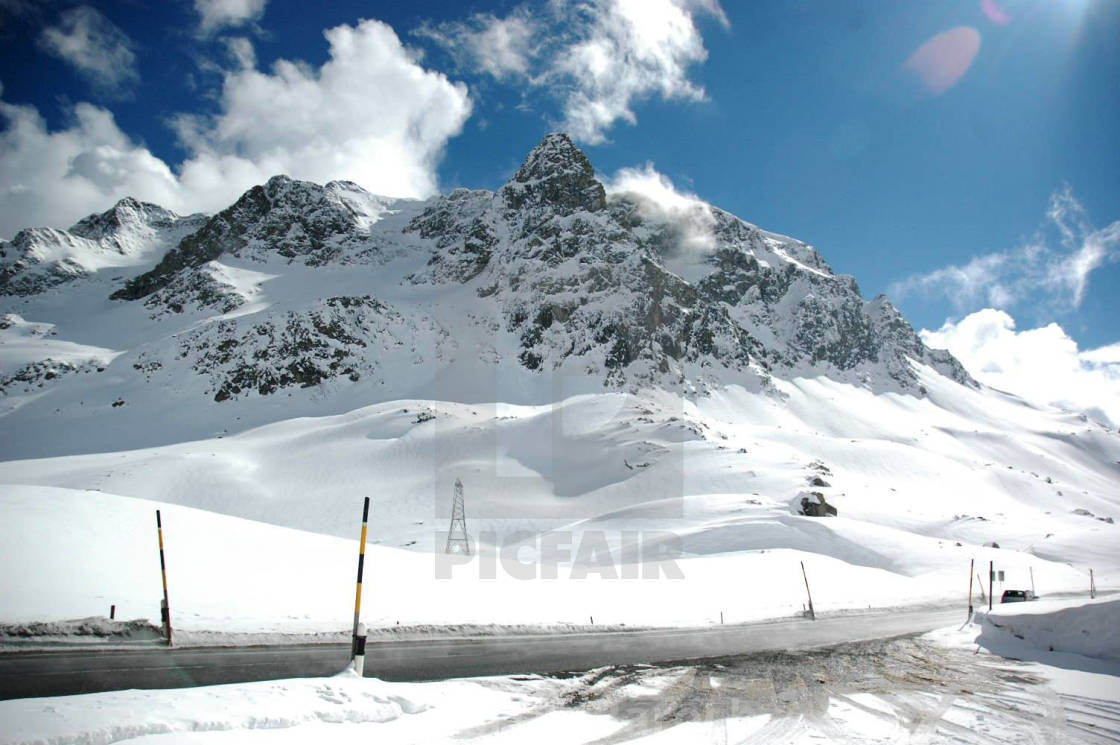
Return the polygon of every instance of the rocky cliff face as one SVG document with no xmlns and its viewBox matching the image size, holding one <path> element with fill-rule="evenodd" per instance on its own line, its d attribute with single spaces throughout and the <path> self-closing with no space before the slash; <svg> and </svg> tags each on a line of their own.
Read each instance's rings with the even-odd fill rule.
<svg viewBox="0 0 1120 745">
<path fill-rule="evenodd" d="M 707 208 L 708 248 L 687 245 L 674 221 L 646 218 L 638 202 L 624 194 L 608 199 L 585 156 L 563 134 L 553 134 L 532 151 L 517 174 L 495 193 L 461 190 L 437 200 L 405 229 L 436 243 L 427 269 L 409 278 L 416 283 L 471 284 L 480 296 L 492 298 L 501 308 L 507 328 L 520 336 L 520 364 L 535 370 L 580 357 L 589 372 L 612 384 L 685 385 L 721 381 L 720 370 L 753 370 L 757 375 L 825 374 L 879 387 L 914 391 L 916 378 L 907 359 L 930 365 L 959 382 L 972 384 L 966 372 L 949 354 L 929 351 L 885 296 L 865 303 L 853 278 L 835 275 L 816 251 L 800 242 L 771 235 L 719 209 Z"/>
<path fill-rule="evenodd" d="M 461 189 L 425 203 L 381 199 L 343 181 L 321 186 L 278 176 L 244 194 L 234 205 L 212 217 L 181 218 L 157 207 L 128 200 L 65 231 L 31 230 L 0 246 L 0 293 L 26 296 L 127 261 L 107 261 L 104 256 L 152 256 L 131 278 L 105 277 L 106 294 L 152 326 L 149 341 L 129 343 L 129 352 L 113 365 L 147 384 L 162 379 L 173 390 L 197 389 L 169 382 L 190 374 L 206 380 L 204 395 L 219 403 L 337 381 L 341 384 L 391 386 L 402 369 L 469 359 L 535 376 L 554 369 L 596 379 L 607 387 L 659 387 L 696 393 L 731 381 L 765 387 L 773 376 L 825 375 L 879 390 L 921 393 L 911 361 L 931 366 L 959 383 L 975 385 L 949 353 L 928 349 L 884 296 L 865 302 L 853 278 L 836 274 L 810 245 L 765 232 L 720 209 L 698 206 L 691 228 L 677 218 L 651 212 L 637 195 L 607 194 L 586 157 L 564 134 L 551 134 L 536 147 L 510 181 L 494 192 Z M 703 241 L 692 240 L 696 224 L 703 226 Z"/>
<path fill-rule="evenodd" d="M 200 229 L 184 238 L 151 270 L 128 281 L 124 288 L 112 294 L 113 299 L 137 300 L 163 288 L 189 270 L 196 269 L 224 255 L 261 260 L 273 254 L 291 260 L 301 260 L 309 266 L 354 259 L 346 251 L 356 246 L 363 249 L 368 241 L 367 221 L 382 208 L 378 199 L 349 182 L 332 182 L 324 186 L 293 180 L 284 176 L 275 176 L 264 185 L 251 188 L 235 204 L 206 221 Z"/>
</svg>

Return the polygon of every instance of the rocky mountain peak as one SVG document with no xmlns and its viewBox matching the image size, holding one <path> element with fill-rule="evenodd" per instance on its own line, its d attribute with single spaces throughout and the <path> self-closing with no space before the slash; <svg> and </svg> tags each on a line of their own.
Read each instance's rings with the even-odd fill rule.
<svg viewBox="0 0 1120 745">
<path fill-rule="evenodd" d="M 123 229 L 143 227 L 152 228 L 162 228 L 171 227 L 179 218 L 178 214 L 152 203 L 142 202 L 131 197 L 125 197 L 117 202 L 113 207 L 103 213 L 90 215 L 73 225 L 68 232 L 81 237 L 96 241 L 115 235 Z"/>
<path fill-rule="evenodd" d="M 52 287 L 86 277 L 102 269 L 128 267 L 146 263 L 148 255 L 201 226 L 205 218 L 199 214 L 184 217 L 157 205 L 126 197 L 104 212 L 90 215 L 78 221 L 68 230 L 49 228 L 33 228 L 22 230 L 10 241 L 0 241 L 0 295 L 32 295 Z"/>
<path fill-rule="evenodd" d="M 550 133 L 528 155 L 522 166 L 510 181 L 498 191 L 509 207 L 516 210 L 525 207 L 550 207 L 566 214 L 582 210 L 594 212 L 606 208 L 606 195 L 602 184 L 595 179 L 593 166 L 584 154 L 565 133 Z"/>
<path fill-rule="evenodd" d="M 135 300 L 151 294 L 169 285 L 180 272 L 197 269 L 225 254 L 266 261 L 272 256 L 291 261 L 300 258 L 307 265 L 325 264 L 337 258 L 347 244 L 363 241 L 363 228 L 371 220 L 365 205 L 356 203 L 353 193 L 360 192 L 373 199 L 354 184 L 350 190 L 344 182 L 334 182 L 326 186 L 278 175 L 245 192 L 233 205 L 210 218 L 198 231 L 186 236 L 152 269 L 128 281 L 125 286 L 111 295 L 112 299 Z M 346 200 L 340 197 L 340 192 L 353 192 Z"/>
</svg>

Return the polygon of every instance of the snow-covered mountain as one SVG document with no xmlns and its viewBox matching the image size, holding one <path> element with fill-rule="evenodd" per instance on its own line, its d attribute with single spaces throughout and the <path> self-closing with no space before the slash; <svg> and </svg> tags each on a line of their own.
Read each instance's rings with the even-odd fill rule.
<svg viewBox="0 0 1120 745">
<path fill-rule="evenodd" d="M 56 300 L 50 322 L 66 321 L 62 307 L 76 294 L 106 294 L 89 323 L 105 318 L 99 344 L 120 353 L 74 389 L 82 401 L 139 403 L 155 387 L 163 398 L 191 408 L 226 402 L 211 421 L 229 420 L 230 402 L 331 383 L 331 397 L 348 405 L 433 392 L 415 384 L 460 364 L 588 378 L 609 389 L 656 387 L 692 393 L 730 382 L 767 389 L 771 375 L 821 374 L 876 390 L 921 393 L 911 361 L 927 364 L 960 383 L 976 385 L 950 354 L 928 349 L 884 296 L 864 301 L 853 278 L 834 274 L 814 248 L 790 239 L 778 238 L 715 208 L 703 216 L 711 235 L 705 248 L 681 240 L 679 220 L 650 218 L 636 195 L 606 195 L 585 155 L 563 134 L 547 135 L 512 179 L 495 192 L 459 190 L 426 203 L 376 198 L 350 182 L 319 185 L 278 177 L 248 191 L 234 205 L 208 219 L 183 217 L 127 199 L 106 214 L 85 219 L 68 231 L 28 229 L 0 249 L 7 262 L 2 282 L 10 314 L 41 305 L 44 293 Z M 1 386 L 18 405 L 72 368 L 55 362 L 48 346 L 39 357 L 7 360 Z M 128 339 L 114 339 L 111 330 L 125 322 Z"/>
<path fill-rule="evenodd" d="M 33 228 L 22 230 L 10 241 L 0 241 L 0 287 L 5 295 L 31 295 L 75 279 L 88 277 L 101 270 L 142 266 L 203 225 L 206 217 L 200 214 L 183 217 L 156 205 L 125 197 L 107 212 L 86 217 L 66 231 L 49 228 Z"/>
<path fill-rule="evenodd" d="M 83 489 L 175 503 L 322 533 L 351 536 L 355 500 L 368 493 L 376 498 L 374 537 L 387 547 L 431 549 L 433 531 L 445 525 L 454 479 L 467 483 L 472 529 L 597 530 L 619 544 L 631 529 L 669 530 L 687 557 L 724 556 L 747 564 L 779 549 L 827 556 L 837 583 L 874 581 L 868 570 L 893 575 L 890 597 L 930 598 L 958 582 L 967 557 L 992 554 L 1007 566 L 1050 566 L 1062 584 L 1088 566 L 1120 568 L 1114 515 L 1120 517 L 1120 440 L 1115 432 L 1075 414 L 1037 407 L 977 384 L 949 353 L 927 348 L 885 296 L 864 300 L 853 278 L 835 274 L 815 249 L 704 205 L 662 211 L 640 194 L 606 192 L 584 154 L 564 135 L 552 134 L 531 151 L 519 171 L 497 191 L 463 189 L 426 201 L 379 198 L 348 182 L 313 184 L 276 176 L 216 215 L 183 217 L 130 199 L 67 230 L 27 229 L 0 247 L 0 483 Z M 815 490 L 840 509 L 840 517 L 821 519 L 797 515 L 800 500 Z"/>
</svg>

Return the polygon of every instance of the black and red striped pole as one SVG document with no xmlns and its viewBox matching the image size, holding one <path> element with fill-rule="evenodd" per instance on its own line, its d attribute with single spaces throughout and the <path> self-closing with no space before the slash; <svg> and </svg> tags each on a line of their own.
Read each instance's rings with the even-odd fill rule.
<svg viewBox="0 0 1120 745">
<path fill-rule="evenodd" d="M 160 509 L 156 511 L 162 581 L 163 591 L 163 599 L 161 605 L 161 617 L 167 639 L 168 646 L 172 646 L 172 629 L 168 596 L 168 591 L 161 516 Z"/>
<path fill-rule="evenodd" d="M 352 643 L 352 659 L 356 656 L 358 648 L 360 608 L 366 539 L 370 497 L 365 497 L 364 501 L 359 554 L 354 612 Z"/>
</svg>

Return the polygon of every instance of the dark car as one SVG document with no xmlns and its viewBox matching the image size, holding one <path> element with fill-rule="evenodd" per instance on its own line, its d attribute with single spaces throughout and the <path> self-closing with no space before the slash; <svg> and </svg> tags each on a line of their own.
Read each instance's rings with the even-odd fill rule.
<svg viewBox="0 0 1120 745">
<path fill-rule="evenodd" d="M 1036 595 L 1031 590 L 1005 590 L 1002 595 L 1001 599 L 1001 603 L 1020 602 L 1031 601 L 1037 599 Z"/>
</svg>

